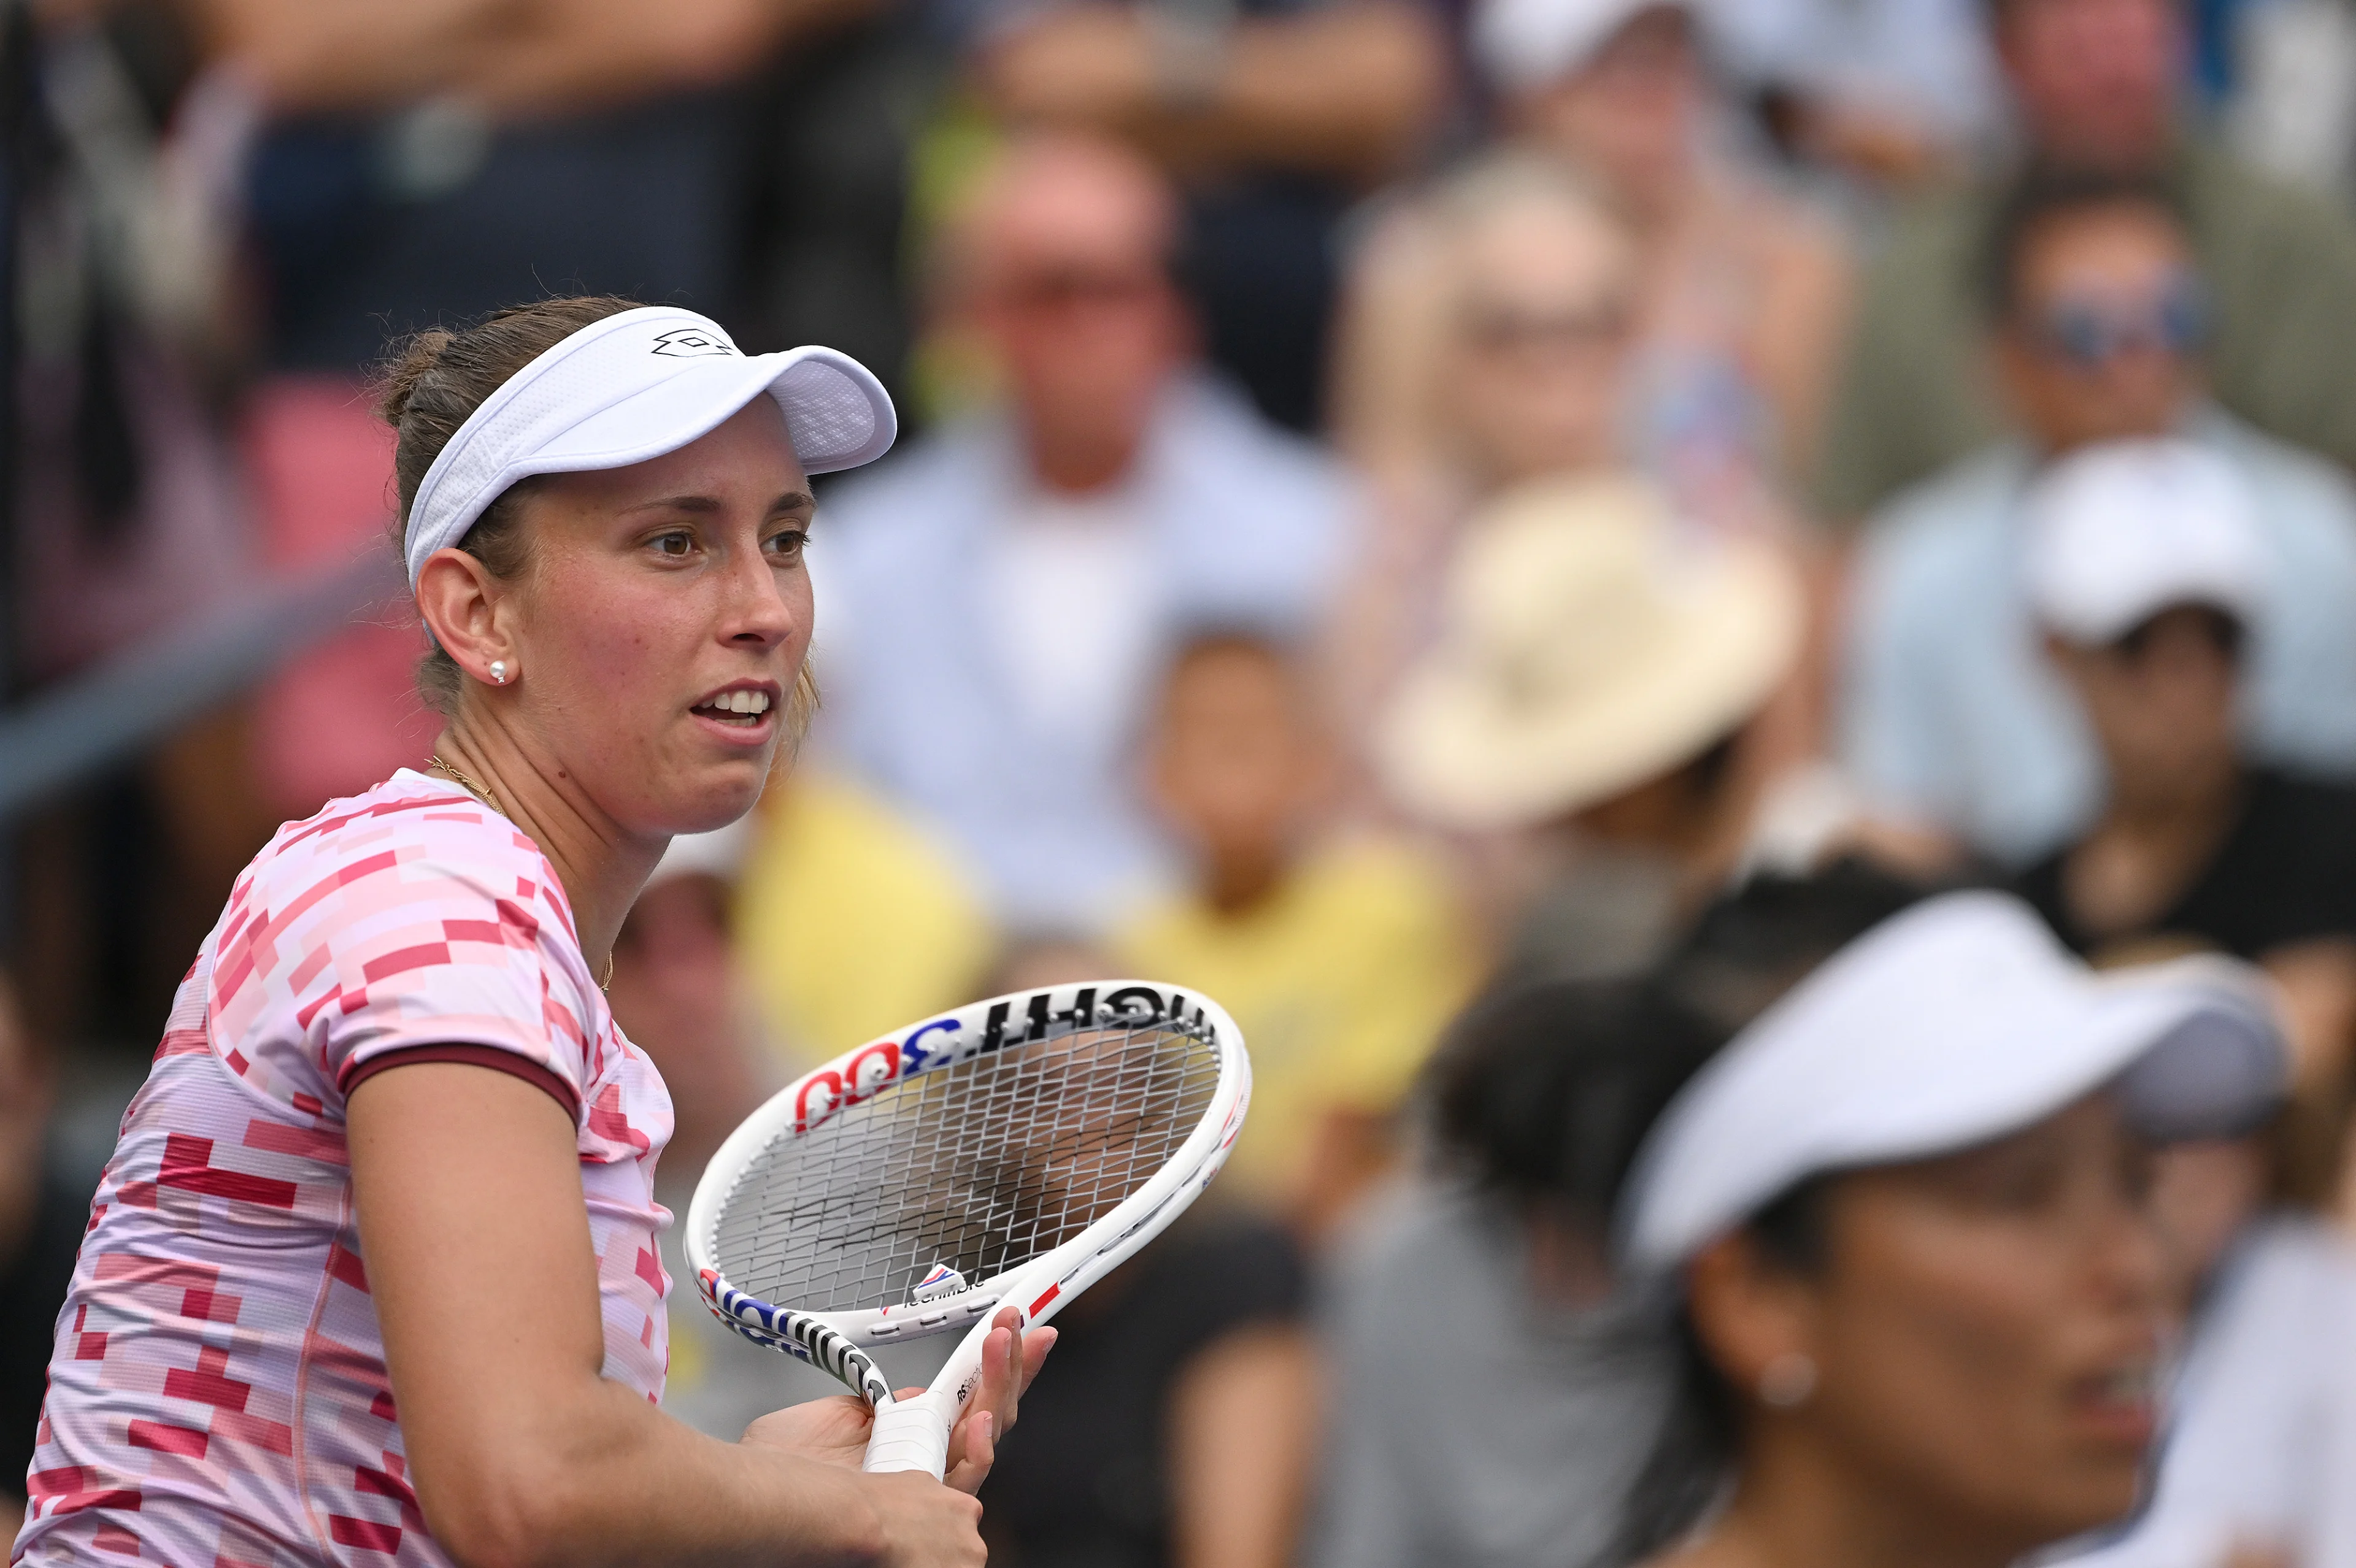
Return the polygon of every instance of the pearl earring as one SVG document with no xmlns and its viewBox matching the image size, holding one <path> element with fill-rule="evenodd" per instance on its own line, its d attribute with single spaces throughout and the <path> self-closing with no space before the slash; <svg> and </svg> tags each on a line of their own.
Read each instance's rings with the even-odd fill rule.
<svg viewBox="0 0 2356 1568">
<path fill-rule="evenodd" d="M 489 674 L 494 684 L 504 686 L 508 679 L 508 666 L 505 660 L 493 660 L 489 667 Z"/>
<path fill-rule="evenodd" d="M 1762 1371 L 1759 1379 L 1757 1392 L 1762 1402 L 1773 1408 L 1788 1410 L 1803 1404 L 1814 1393 L 1818 1375 L 1816 1365 L 1810 1357 L 1795 1350 L 1776 1356 Z"/>
</svg>

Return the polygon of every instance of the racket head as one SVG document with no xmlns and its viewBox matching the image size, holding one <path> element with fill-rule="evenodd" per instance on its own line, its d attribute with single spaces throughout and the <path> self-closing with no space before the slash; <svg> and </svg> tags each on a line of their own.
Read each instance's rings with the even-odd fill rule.
<svg viewBox="0 0 2356 1568">
<path fill-rule="evenodd" d="M 1239 1134 L 1249 1098 L 1250 1067 L 1240 1032 L 1215 1002 L 1166 983 L 1113 978 L 989 997 L 867 1042 L 802 1075 L 754 1113 L 713 1155 L 688 1211 L 683 1249 L 709 1308 L 737 1333 L 826 1370 L 881 1406 L 891 1398 L 866 1349 L 969 1328 L 1009 1305 L 1037 1324 L 1161 1232 L 1210 1183 Z"/>
</svg>

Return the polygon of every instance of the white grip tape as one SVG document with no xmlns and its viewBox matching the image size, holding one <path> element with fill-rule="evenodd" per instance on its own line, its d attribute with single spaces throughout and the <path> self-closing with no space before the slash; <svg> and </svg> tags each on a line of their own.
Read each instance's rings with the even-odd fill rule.
<svg viewBox="0 0 2356 1568">
<path fill-rule="evenodd" d="M 944 1476 L 951 1424 L 942 1410 L 939 1395 L 929 1392 L 877 1408 L 862 1468 L 869 1472 L 924 1471 L 937 1480 Z"/>
</svg>

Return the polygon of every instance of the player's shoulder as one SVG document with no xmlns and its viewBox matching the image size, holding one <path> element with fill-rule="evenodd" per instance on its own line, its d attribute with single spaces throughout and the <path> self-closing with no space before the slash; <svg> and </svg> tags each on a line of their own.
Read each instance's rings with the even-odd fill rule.
<svg viewBox="0 0 2356 1568">
<path fill-rule="evenodd" d="M 332 801 L 310 817 L 284 825 L 242 876 L 232 903 L 257 903 L 284 917 L 296 906 L 359 897 L 372 904 L 443 901 L 472 904 L 519 899 L 536 902 L 552 880 L 537 845 L 504 817 L 455 785 L 404 769 L 362 794 Z"/>
</svg>

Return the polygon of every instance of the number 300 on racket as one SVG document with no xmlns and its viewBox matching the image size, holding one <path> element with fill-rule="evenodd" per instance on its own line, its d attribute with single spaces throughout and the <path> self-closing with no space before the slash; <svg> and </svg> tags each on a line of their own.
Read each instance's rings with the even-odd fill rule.
<svg viewBox="0 0 2356 1568">
<path fill-rule="evenodd" d="M 1151 981 L 1108 980 L 998 997 L 918 1023 L 847 1052 L 789 1084 L 737 1128 L 713 1157 L 689 1208 L 684 1250 L 707 1304 L 732 1329 L 826 1371 L 867 1398 L 876 1410 L 865 1468 L 943 1473 L 950 1428 L 978 1378 L 983 1341 L 998 1307 L 1019 1307 L 1025 1326 L 1041 1323 L 1164 1230 L 1215 1176 L 1241 1128 L 1250 1092 L 1249 1061 L 1234 1022 L 1210 999 Z M 925 1393 L 896 1402 L 868 1352 L 877 1347 L 959 1330 L 967 1334 Z"/>
</svg>

